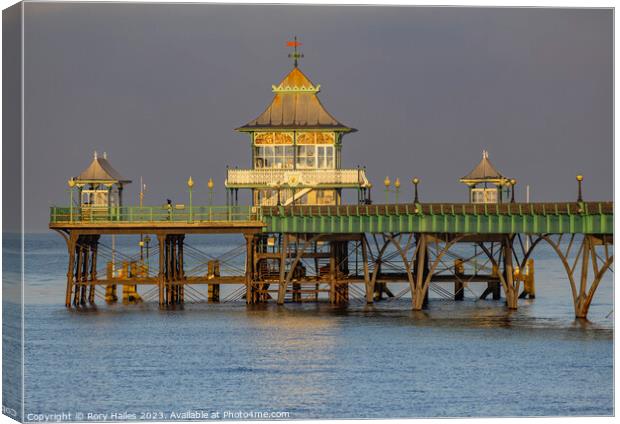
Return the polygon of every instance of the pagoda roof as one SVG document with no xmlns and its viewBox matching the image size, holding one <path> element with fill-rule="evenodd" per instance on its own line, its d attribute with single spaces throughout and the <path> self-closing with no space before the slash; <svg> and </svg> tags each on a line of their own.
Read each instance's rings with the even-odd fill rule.
<svg viewBox="0 0 620 424">
<path fill-rule="evenodd" d="M 277 85 L 272 85 L 272 90 L 275 94 L 274 98 L 264 112 L 255 119 L 243 126 L 236 128 L 237 131 L 246 132 L 261 130 L 307 129 L 326 129 L 347 132 L 357 131 L 341 123 L 326 110 L 318 98 L 317 94 L 320 90 L 320 85 L 313 84 L 310 80 L 298 67 L 294 67 L 292 71 Z"/>
<path fill-rule="evenodd" d="M 499 172 L 490 161 L 489 158 L 488 151 L 484 150 L 482 154 L 482 159 L 474 169 L 468 174 L 460 179 L 460 182 L 467 184 L 474 184 L 484 182 L 489 182 L 498 184 L 502 184 L 510 180 Z"/>
<path fill-rule="evenodd" d="M 105 152 L 103 157 L 99 157 L 95 151 L 93 159 L 89 166 L 75 179 L 79 182 L 99 182 L 103 183 L 107 182 L 112 183 L 131 183 L 131 181 L 123 177 L 119 172 L 114 169 L 107 159 Z"/>
</svg>

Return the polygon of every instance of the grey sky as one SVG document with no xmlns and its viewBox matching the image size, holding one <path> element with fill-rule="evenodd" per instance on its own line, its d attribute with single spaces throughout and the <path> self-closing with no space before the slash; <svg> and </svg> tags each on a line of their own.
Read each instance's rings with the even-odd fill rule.
<svg viewBox="0 0 620 424">
<path fill-rule="evenodd" d="M 360 131 L 344 138 L 343 167 L 366 165 L 372 182 L 374 200 L 384 201 L 379 186 L 386 175 L 403 180 L 402 200 L 411 199 L 411 176 L 419 176 L 422 201 L 465 201 L 466 189 L 457 181 L 479 162 L 482 149 L 489 149 L 491 161 L 506 175 L 519 180 L 519 197 L 523 196 L 525 183 L 532 185 L 532 200 L 574 200 L 576 188 L 575 173 L 583 172 L 586 200 L 611 199 L 613 182 L 612 59 L 613 11 L 597 10 L 317 6 L 93 4 L 26 3 L 25 12 L 25 78 L 26 230 L 43 231 L 48 223 L 48 205 L 69 203 L 66 180 L 88 166 L 94 150 L 107 151 L 112 165 L 135 182 L 126 191 L 125 204 L 136 203 L 140 175 L 148 185 L 146 204 L 161 204 L 168 197 L 177 202 L 188 202 L 185 182 L 190 174 L 196 180 L 194 203 L 207 203 L 207 178 L 215 178 L 218 203 L 224 201 L 223 184 L 226 166 L 250 167 L 249 138 L 232 130 L 260 114 L 272 98 L 271 87 L 291 69 L 285 42 L 296 33 L 303 43 L 301 69 L 323 88 L 319 96 L 326 107 L 338 120 Z"/>
</svg>

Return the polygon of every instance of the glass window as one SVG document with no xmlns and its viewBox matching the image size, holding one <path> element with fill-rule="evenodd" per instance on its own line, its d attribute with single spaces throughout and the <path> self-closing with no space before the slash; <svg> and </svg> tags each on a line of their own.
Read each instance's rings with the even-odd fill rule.
<svg viewBox="0 0 620 424">
<path fill-rule="evenodd" d="M 301 169 L 334 169 L 334 146 L 316 145 L 297 146 L 297 167 Z"/>
<path fill-rule="evenodd" d="M 255 147 L 255 157 L 254 164 L 255 168 L 293 168 L 294 146 L 272 145 L 273 146 Z"/>
<path fill-rule="evenodd" d="M 331 154 L 327 154 L 326 159 L 326 168 L 329 169 L 333 169 L 335 168 L 334 161 L 334 155 L 333 148 L 329 148 L 332 150 Z"/>
<path fill-rule="evenodd" d="M 476 188 L 472 189 L 472 193 L 471 198 L 472 203 L 497 203 L 498 196 L 497 189 L 491 188 Z"/>
<path fill-rule="evenodd" d="M 486 198 L 486 203 L 497 203 L 497 190 L 493 189 L 488 189 L 490 190 L 485 190 Z"/>
</svg>

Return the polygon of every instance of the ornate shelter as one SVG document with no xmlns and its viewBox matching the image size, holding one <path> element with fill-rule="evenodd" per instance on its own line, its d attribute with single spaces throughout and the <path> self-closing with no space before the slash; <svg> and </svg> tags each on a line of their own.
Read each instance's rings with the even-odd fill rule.
<svg viewBox="0 0 620 424">
<path fill-rule="evenodd" d="M 107 158 L 107 154 L 104 152 L 102 157 L 98 156 L 97 152 L 94 152 L 93 159 L 89 166 L 78 176 L 71 179 L 72 184 L 78 189 L 81 212 L 84 217 L 92 217 L 95 215 L 108 215 L 116 206 L 122 206 L 122 193 L 124 185 L 132 182 L 125 178 L 112 167 Z"/>
<path fill-rule="evenodd" d="M 363 191 L 370 186 L 363 169 L 341 169 L 341 149 L 343 135 L 357 131 L 341 123 L 323 107 L 317 95 L 321 86 L 313 83 L 298 67 L 298 58 L 304 57 L 296 51 L 300 43 L 295 41 L 288 44 L 296 49 L 290 56 L 294 58 L 294 67 L 279 84 L 271 86 L 275 97 L 260 116 L 235 130 L 249 134 L 252 148 L 252 169 L 229 169 L 225 184 L 228 189 L 236 192 L 239 188 L 252 189 L 253 205 L 266 205 L 311 204 L 332 205 L 340 203 L 342 188 L 351 188 Z"/>
<path fill-rule="evenodd" d="M 482 154 L 482 158 L 478 165 L 468 174 L 460 179 L 460 182 L 469 186 L 469 198 L 471 203 L 502 203 L 502 191 L 503 187 L 509 187 L 513 184 L 511 180 L 500 173 L 493 165 L 489 159 L 488 151 L 484 150 Z"/>
</svg>

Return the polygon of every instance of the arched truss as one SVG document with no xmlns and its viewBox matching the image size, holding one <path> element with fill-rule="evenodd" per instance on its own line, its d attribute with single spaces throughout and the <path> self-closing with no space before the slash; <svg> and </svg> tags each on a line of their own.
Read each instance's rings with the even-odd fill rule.
<svg viewBox="0 0 620 424">
<path fill-rule="evenodd" d="M 381 266 L 384 262 L 384 257 L 390 245 L 394 246 L 396 253 L 401 259 L 406 273 L 410 291 L 412 295 L 412 309 L 421 310 L 423 306 L 425 297 L 428 291 L 432 277 L 445 254 L 449 251 L 451 247 L 466 236 L 462 235 L 449 239 L 443 239 L 437 236 L 426 234 L 408 233 L 406 243 L 401 245 L 402 237 L 406 234 L 398 233 L 392 233 L 383 235 L 383 244 L 379 248 L 379 243 L 375 240 L 378 250 L 374 263 L 372 275 L 367 288 L 367 303 L 372 302 L 372 297 Z M 428 251 L 429 242 L 435 244 L 435 256 L 431 258 Z M 411 258 L 406 257 L 414 244 L 415 246 Z"/>
<path fill-rule="evenodd" d="M 507 304 L 510 309 L 516 309 L 519 289 L 519 281 L 513 278 L 513 259 L 520 268 L 524 269 L 536 246 L 543 241 L 551 247 L 560 259 L 566 272 L 571 290 L 576 318 L 585 318 L 599 284 L 604 275 L 613 263 L 613 254 L 608 246 L 612 243 L 612 237 L 603 235 L 550 234 L 528 235 L 529 244 L 524 245 L 522 235 L 506 235 L 502 240 L 500 251 L 494 252 L 482 243 L 478 244 L 485 252 L 493 264 L 499 269 L 503 262 L 504 272 L 497 273 L 505 293 Z"/>
<path fill-rule="evenodd" d="M 613 263 L 614 256 L 608 247 L 613 241 L 612 236 L 583 235 L 580 241 L 575 234 L 570 235 L 563 245 L 564 234 L 555 235 L 545 234 L 539 237 L 548 243 L 553 249 L 561 260 L 569 280 L 576 318 L 586 318 L 587 314 L 595 293 L 603 276 Z M 588 277 L 592 270 L 592 279 Z M 576 275 L 580 279 L 577 285 Z M 579 247 L 574 247 L 576 242 Z"/>
<path fill-rule="evenodd" d="M 404 249 L 401 245 L 402 233 L 392 233 L 390 234 L 382 234 L 383 238 L 383 243 L 380 249 L 376 236 L 374 239 L 378 250 L 376 258 L 373 256 L 373 270 L 369 280 L 367 280 L 366 289 L 366 297 L 367 303 L 372 303 L 375 288 L 378 276 L 380 273 L 381 267 L 384 260 L 384 256 L 389 246 L 393 245 L 398 256 L 400 256 L 405 270 L 411 291 L 413 292 L 415 281 L 412 271 L 413 261 L 417 254 L 418 245 L 416 242 L 413 257 L 410 261 L 407 257 L 407 252 L 409 251 L 414 240 L 414 234 L 409 232 Z"/>
<path fill-rule="evenodd" d="M 514 235 L 506 235 L 501 238 L 501 247 L 498 252 L 498 256 L 497 260 L 493 251 L 491 250 L 482 242 L 477 243 L 485 253 L 493 265 L 498 271 L 497 274 L 504 291 L 506 298 L 506 304 L 509 309 L 517 309 L 520 281 L 514 278 L 514 273 L 513 258 L 519 263 L 513 248 Z M 502 273 L 500 266 L 502 261 L 504 266 L 504 270 Z M 525 258 L 523 264 L 525 264 Z"/>
<path fill-rule="evenodd" d="M 451 238 L 444 239 L 435 235 L 423 234 L 419 234 L 416 249 L 416 280 L 414 289 L 412 293 L 412 302 L 414 310 L 421 310 L 433 276 L 444 255 L 457 243 L 467 236 L 464 234 Z M 434 244 L 435 256 L 431 259 L 428 253 L 428 244 Z"/>
</svg>

